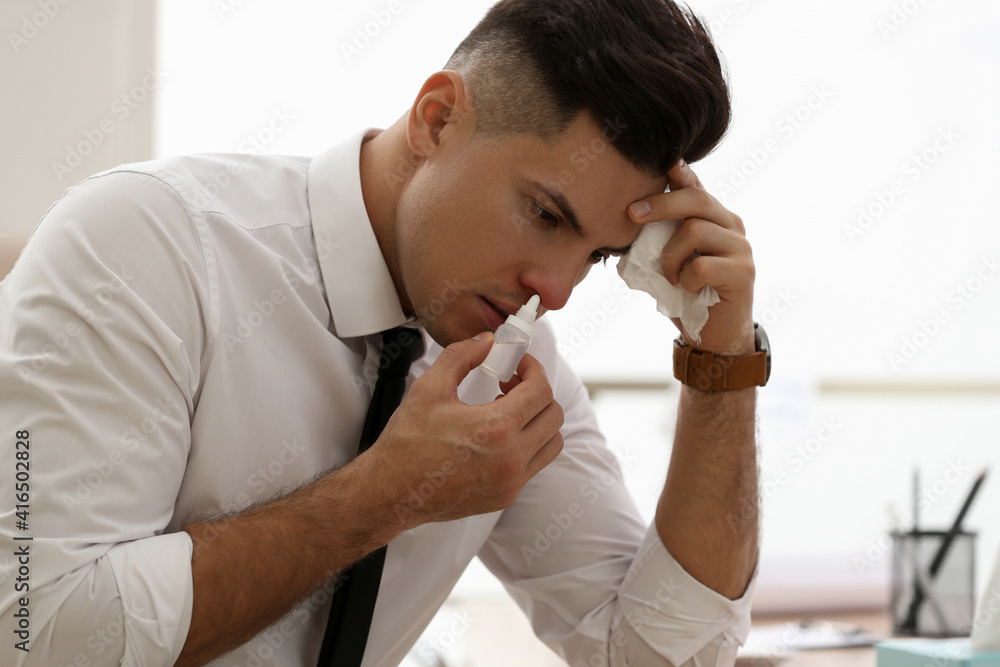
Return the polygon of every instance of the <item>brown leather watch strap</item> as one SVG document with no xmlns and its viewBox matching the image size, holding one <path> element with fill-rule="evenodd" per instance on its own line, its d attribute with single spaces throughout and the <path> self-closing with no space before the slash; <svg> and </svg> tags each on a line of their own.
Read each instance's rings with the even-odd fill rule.
<svg viewBox="0 0 1000 667">
<path fill-rule="evenodd" d="M 759 350 L 751 354 L 739 357 L 729 357 L 698 350 L 685 344 L 680 340 L 675 340 L 673 361 L 674 377 L 685 384 L 706 392 L 733 390 L 765 385 L 768 378 L 768 350 Z"/>
</svg>

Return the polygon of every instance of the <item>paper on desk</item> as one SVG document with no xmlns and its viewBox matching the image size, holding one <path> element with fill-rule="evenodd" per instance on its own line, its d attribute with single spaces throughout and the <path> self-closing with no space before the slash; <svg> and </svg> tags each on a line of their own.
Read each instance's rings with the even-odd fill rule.
<svg viewBox="0 0 1000 667">
<path fill-rule="evenodd" d="M 857 626 L 830 621 L 816 620 L 804 620 L 802 621 L 760 626 L 752 628 L 745 643 L 738 651 L 737 665 L 769 665 L 778 664 L 795 651 L 873 645 L 874 637 Z"/>
</svg>

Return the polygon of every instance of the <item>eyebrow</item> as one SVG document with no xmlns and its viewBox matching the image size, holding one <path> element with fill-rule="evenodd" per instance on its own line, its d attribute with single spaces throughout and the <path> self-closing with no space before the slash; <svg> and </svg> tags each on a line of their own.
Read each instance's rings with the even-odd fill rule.
<svg viewBox="0 0 1000 667">
<path fill-rule="evenodd" d="M 542 193 L 558 207 L 561 213 L 576 234 L 581 237 L 585 237 L 585 233 L 582 227 L 579 223 L 578 217 L 572 205 L 567 198 L 561 191 L 540 182 L 528 179 L 527 182 Z M 604 247 L 597 249 L 614 254 L 626 254 L 632 249 L 632 243 L 624 247 L 616 248 Z"/>
</svg>

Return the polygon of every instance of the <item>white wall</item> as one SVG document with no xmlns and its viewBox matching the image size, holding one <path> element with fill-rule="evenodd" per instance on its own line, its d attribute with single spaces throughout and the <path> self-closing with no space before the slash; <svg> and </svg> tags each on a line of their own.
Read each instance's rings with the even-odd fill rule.
<svg viewBox="0 0 1000 667">
<path fill-rule="evenodd" d="M 16 249 L 11 247 L 29 234 L 48 208 L 70 186 L 92 174 L 125 162 L 151 158 L 157 78 L 153 76 L 155 41 L 153 0 L 89 0 L 83 3 L 66 0 L 6 0 L 0 4 L 0 80 L 4 97 L 0 109 L 0 200 L 4 205 L 0 218 L 0 257 Z"/>
</svg>

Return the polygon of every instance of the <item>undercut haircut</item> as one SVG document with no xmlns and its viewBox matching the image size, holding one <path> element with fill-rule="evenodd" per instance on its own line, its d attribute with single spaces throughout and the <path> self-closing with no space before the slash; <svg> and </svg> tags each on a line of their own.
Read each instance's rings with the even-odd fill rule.
<svg viewBox="0 0 1000 667">
<path fill-rule="evenodd" d="M 662 176 L 682 157 L 693 164 L 711 152 L 726 134 L 731 118 L 731 99 L 722 65 L 705 23 L 688 8 L 682 8 L 670 0 L 500 0 L 456 49 L 445 67 L 459 72 L 467 83 L 477 118 L 476 134 L 494 139 L 509 134 L 531 134 L 552 143 L 584 111 L 613 138 L 612 147 L 635 167 L 654 176 Z"/>
</svg>

